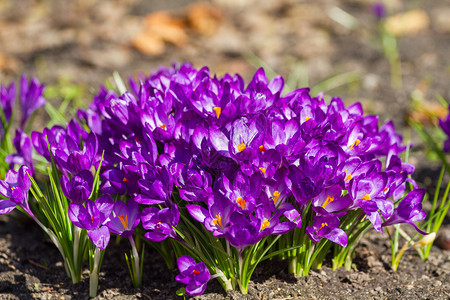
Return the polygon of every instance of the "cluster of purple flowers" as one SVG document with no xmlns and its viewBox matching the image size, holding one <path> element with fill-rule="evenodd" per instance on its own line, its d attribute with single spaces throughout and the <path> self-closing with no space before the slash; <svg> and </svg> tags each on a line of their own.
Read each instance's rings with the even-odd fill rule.
<svg viewBox="0 0 450 300">
<path fill-rule="evenodd" d="M 60 185 L 64 194 L 70 200 L 69 217 L 75 225 L 88 231 L 89 238 L 99 249 L 106 249 L 111 232 L 130 238 L 140 221 L 146 232 L 144 237 L 156 243 L 171 238 L 180 240 L 175 229 L 180 221 L 180 206 L 217 238 L 223 238 L 240 252 L 269 235 L 281 235 L 301 226 L 314 243 L 324 238 L 342 246 L 347 246 L 347 235 L 340 227 L 340 218 L 350 211 L 360 209 L 378 232 L 385 226 L 401 222 L 412 223 L 425 217 L 421 207 L 424 191 L 415 189 L 396 206 L 395 202 L 404 197 L 407 181 L 417 187 L 409 177 L 415 169 L 412 165 L 401 161 L 399 155 L 405 148 L 391 121 L 378 127 L 378 116 L 364 116 L 359 102 L 346 108 L 341 98 L 333 98 L 328 105 L 321 95 L 313 98 L 306 87 L 283 95 L 284 80 L 279 75 L 269 82 L 261 68 L 246 87 L 240 75 L 212 76 L 206 67 L 198 70 L 187 64 L 170 68 L 162 68 L 148 78 L 142 77 L 139 83 L 130 79 L 131 90 L 120 96 L 103 88 L 94 98 L 88 109 L 78 111 L 78 121 L 72 120 L 66 127 L 56 126 L 31 134 L 31 140 L 37 152 L 49 161 L 53 159 L 62 174 Z M 181 274 L 176 279 L 187 284 L 192 294 L 203 292 L 209 276 L 206 267 L 189 258 L 183 257 Z M 99 167 L 101 161 L 99 196 L 95 202 L 89 199 L 93 190 L 94 180 L 93 170 Z M 311 222 L 302 225 L 302 215 L 307 207 L 314 211 Z M 17 142 L 24 149 L 29 141 Z M 0 192 L 9 197 L 3 185 Z M 91 132 L 86 131 L 82 124 L 86 123 Z M 205 274 L 195 280 L 192 275 Z"/>
</svg>

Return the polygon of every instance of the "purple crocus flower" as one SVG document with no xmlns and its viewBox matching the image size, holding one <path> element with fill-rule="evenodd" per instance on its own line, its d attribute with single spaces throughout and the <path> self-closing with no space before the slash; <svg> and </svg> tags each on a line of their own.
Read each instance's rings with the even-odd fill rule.
<svg viewBox="0 0 450 300">
<path fill-rule="evenodd" d="M 143 204 L 153 205 L 154 204 L 171 203 L 171 197 L 173 186 L 173 180 L 168 171 L 166 167 L 160 168 L 162 169 L 157 169 L 151 165 L 147 164 L 140 164 L 140 173 L 143 178 L 137 181 L 142 192 L 136 198 L 136 202 Z"/>
<path fill-rule="evenodd" d="M 140 218 L 139 207 L 132 197 L 127 204 L 121 201 L 116 201 L 108 222 L 106 224 L 111 232 L 119 234 L 121 236 L 131 238 L 134 232 L 135 228 L 140 222 Z"/>
<path fill-rule="evenodd" d="M 439 119 L 439 122 L 440 126 L 444 132 L 447 136 L 447 140 L 444 143 L 443 151 L 448 153 L 449 151 L 450 153 L 450 114 L 443 120 L 444 119 Z M 450 111 L 450 104 L 448 110 Z"/>
<path fill-rule="evenodd" d="M 95 134 L 91 132 L 85 141 L 82 151 L 77 141 L 73 140 L 70 136 L 66 135 L 66 147 L 62 148 L 57 148 L 53 154 L 56 161 L 63 169 L 71 173 L 71 174 L 75 174 L 83 170 L 88 170 L 94 165 L 98 149 L 98 140 Z"/>
<path fill-rule="evenodd" d="M 30 171 L 27 166 L 21 166 L 18 172 L 9 169 L 6 175 L 5 180 L 0 180 L 0 194 L 7 199 L 0 199 L 0 214 L 4 214 L 8 213 L 14 209 L 18 205 L 28 213 L 31 217 L 35 217 L 34 216 L 29 207 L 28 200 L 28 193 L 31 186 L 31 182 L 29 177 Z"/>
<path fill-rule="evenodd" d="M 411 225 L 420 233 L 424 235 L 428 233 L 421 231 L 414 222 L 420 221 L 426 218 L 426 213 L 422 209 L 422 203 L 425 193 L 425 189 L 416 189 L 409 192 L 407 196 L 402 200 L 400 202 L 398 206 L 394 211 L 391 217 L 385 221 L 382 225 L 383 227 L 395 224 L 402 223 L 407 223 Z"/>
<path fill-rule="evenodd" d="M 104 250 L 108 245 L 110 238 L 110 232 L 108 227 L 104 226 L 108 219 L 114 206 L 114 202 L 110 195 L 103 195 L 94 202 L 90 199 L 86 201 L 84 206 L 78 203 L 71 203 L 68 212 L 69 217 L 73 224 L 78 227 L 86 230 L 89 238 L 97 248 Z"/>
<path fill-rule="evenodd" d="M 351 198 L 348 194 L 344 196 L 341 196 L 342 192 L 342 187 L 336 185 L 325 189 L 316 197 L 312 200 L 313 210 L 317 213 L 324 215 L 334 215 L 339 216 L 336 212 L 344 210 L 350 206 L 353 202 Z"/>
<path fill-rule="evenodd" d="M 64 195 L 70 200 L 77 203 L 82 204 L 87 201 L 92 191 L 94 178 L 91 172 L 87 170 L 84 170 L 74 176 L 70 180 L 65 176 L 63 175 L 60 180 L 61 187 Z"/>
<path fill-rule="evenodd" d="M 263 231 L 267 225 L 270 225 L 270 223 L 267 219 L 261 220 L 255 218 L 251 218 L 251 219 L 247 216 L 240 212 L 232 212 L 230 219 L 230 225 L 227 229 L 225 233 L 225 237 L 227 241 L 241 253 L 244 251 L 247 246 L 254 244 L 260 240 L 259 236 L 261 231 Z"/>
<path fill-rule="evenodd" d="M 13 82 L 7 87 L 0 85 L 0 101 L 1 109 L 3 110 L 5 118 L 6 123 L 9 123 L 14 105 L 16 97 L 16 92 L 15 83 Z"/>
<path fill-rule="evenodd" d="M 176 280 L 186 285 L 186 291 L 189 295 L 193 296 L 203 294 L 207 286 L 207 283 L 211 278 L 210 272 L 204 262 L 196 263 L 192 257 L 186 255 L 178 258 L 177 263 L 180 274 L 176 276 Z"/>
<path fill-rule="evenodd" d="M 142 211 L 141 220 L 143 224 L 143 228 L 149 230 L 144 236 L 151 241 L 156 242 L 160 242 L 168 237 L 172 238 L 176 238 L 177 234 L 173 228 L 178 224 L 180 217 L 177 205 L 173 203 L 170 208 L 159 209 L 155 207 L 150 207 L 146 208 Z"/>
<path fill-rule="evenodd" d="M 205 228 L 210 231 L 212 231 L 215 237 L 222 237 L 227 230 L 230 222 L 230 217 L 233 211 L 237 209 L 235 205 L 231 205 L 230 201 L 220 194 L 215 192 L 208 200 L 208 205 L 209 209 L 206 209 L 199 205 L 191 204 L 186 205 L 187 210 L 192 217 L 199 222 L 204 224 Z"/>
<path fill-rule="evenodd" d="M 375 2 L 372 6 L 372 14 L 379 20 L 380 20 L 387 16 L 385 15 L 387 14 L 385 5 L 381 2 Z"/>
<path fill-rule="evenodd" d="M 40 84 L 40 83 L 36 78 L 32 77 L 28 83 L 27 80 L 27 76 L 24 74 L 22 77 L 20 87 L 20 100 L 22 117 L 20 127 L 23 131 L 26 123 L 35 110 L 44 105 L 45 105 L 46 101 L 42 96 L 43 91 L 45 86 Z"/>
<path fill-rule="evenodd" d="M 50 152 L 54 155 L 55 150 L 66 146 L 66 129 L 61 126 L 57 125 L 50 128 L 44 128 L 43 133 L 34 131 L 31 134 L 31 139 L 34 147 L 37 153 L 43 156 L 50 162 L 51 158 L 49 150 L 49 144 L 50 146 Z"/>
<path fill-rule="evenodd" d="M 240 172 L 238 172 L 230 179 L 225 176 L 223 176 L 216 181 L 220 193 L 230 200 L 230 204 L 233 202 L 237 210 L 242 210 L 248 212 L 252 212 L 256 205 L 256 198 L 258 198 L 261 193 L 262 189 L 261 184 L 262 176 L 260 173 L 256 173 L 249 178 Z"/>
<path fill-rule="evenodd" d="M 32 145 L 31 140 L 21 129 L 16 129 L 16 135 L 14 139 L 13 138 L 13 143 L 18 153 L 9 155 L 5 158 L 5 162 L 9 163 L 11 169 L 15 165 L 23 165 L 27 166 L 30 170 L 32 175 L 34 175 L 34 169 L 32 157 Z"/>
<path fill-rule="evenodd" d="M 181 188 L 179 188 L 179 194 L 181 198 L 187 201 L 196 201 L 207 202 L 209 196 L 212 192 L 212 181 L 211 174 L 203 170 L 197 170 L 190 168 L 186 166 L 181 171 L 176 181 L 176 185 Z"/>
<path fill-rule="evenodd" d="M 379 209 L 384 218 L 388 218 L 393 214 L 394 206 L 390 200 L 386 199 L 386 192 L 388 189 L 387 185 L 388 181 L 388 175 L 383 172 L 368 175 L 367 177 L 361 178 L 356 178 L 350 182 L 349 193 L 353 200 L 355 207 L 359 207 L 364 211 L 374 227 L 377 231 L 381 231 L 381 226 L 382 220 L 378 211 Z"/>
<path fill-rule="evenodd" d="M 342 229 L 338 228 L 339 224 L 339 219 L 335 216 L 314 216 L 314 220 L 312 226 L 307 226 L 305 230 L 309 237 L 312 241 L 316 242 L 320 241 L 321 238 L 325 238 L 339 245 L 344 247 L 347 245 L 348 239 L 347 235 Z"/>
</svg>

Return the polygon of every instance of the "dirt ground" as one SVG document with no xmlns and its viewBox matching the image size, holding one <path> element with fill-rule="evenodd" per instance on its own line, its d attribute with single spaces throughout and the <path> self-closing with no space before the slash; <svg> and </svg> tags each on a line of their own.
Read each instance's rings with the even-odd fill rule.
<svg viewBox="0 0 450 300">
<path fill-rule="evenodd" d="M 255 65 L 263 64 L 288 79 L 289 88 L 308 86 L 315 87 L 314 91 L 324 91 L 326 97 L 339 96 L 348 104 L 361 101 L 367 114 L 380 114 L 380 122 L 393 119 L 399 131 L 414 143 L 410 161 L 417 165 L 415 176 L 420 186 L 431 187 L 439 168 L 437 162 L 429 162 L 424 152 L 425 147 L 406 125 L 407 118 L 415 118 L 426 125 L 431 121 L 421 106 L 442 117 L 447 111 L 436 99 L 436 94 L 450 100 L 450 0 L 387 1 L 391 15 L 413 11 L 420 12 L 408 24 L 397 40 L 401 62 L 402 84 L 392 85 L 389 64 L 382 51 L 377 32 L 376 20 L 371 13 L 372 0 L 267 1 L 255 0 L 216 0 L 200 4 L 187 0 L 117 0 L 113 1 L 1 0 L 0 5 L 0 85 L 19 78 L 22 73 L 36 76 L 50 87 L 75 86 L 81 91 L 79 101 L 86 105 L 99 86 L 116 71 L 124 78 L 149 73 L 158 66 L 187 61 L 198 67 L 206 65 L 216 74 L 239 73 L 248 81 L 256 70 Z M 450 299 L 450 252 L 434 246 L 428 262 L 422 262 L 413 250 L 407 251 L 397 272 L 391 271 L 389 243 L 385 235 L 369 234 L 358 247 L 353 271 L 333 270 L 327 264 L 320 270 L 313 270 L 309 277 L 297 279 L 287 275 L 287 266 L 282 262 L 266 262 L 257 269 L 246 297 L 238 293 L 225 294 L 217 282 L 210 282 L 205 294 L 196 298 L 204 299 Z M 86 270 L 81 284 L 73 285 L 66 275 L 58 252 L 37 227 L 17 214 L 0 216 L 0 299 L 87 299 L 89 282 Z M 103 263 L 98 299 L 177 299 L 175 291 L 182 286 L 174 280 L 175 274 L 168 272 L 156 252 L 148 250 L 145 257 L 144 288 L 133 289 L 121 249 L 128 251 L 127 243 L 109 247 Z M 48 100 L 57 107 L 62 98 L 58 95 Z"/>
</svg>

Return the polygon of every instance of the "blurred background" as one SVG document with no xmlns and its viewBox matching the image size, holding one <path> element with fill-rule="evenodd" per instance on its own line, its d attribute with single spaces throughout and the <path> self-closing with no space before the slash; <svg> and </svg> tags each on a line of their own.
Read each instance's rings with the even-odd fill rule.
<svg viewBox="0 0 450 300">
<path fill-rule="evenodd" d="M 248 81 L 259 66 L 264 66 L 269 77 L 280 74 L 287 80 L 288 89 L 310 86 L 315 94 L 323 90 L 327 96 L 341 96 L 347 104 L 361 100 L 367 113 L 381 114 L 382 120 L 394 118 L 399 127 L 408 117 L 428 119 L 422 111 L 424 106 L 434 113 L 444 115 L 445 109 L 436 99 L 436 93 L 448 100 L 450 96 L 450 0 L 393 0 L 376 2 L 371 0 L 322 0 L 310 1 L 288 0 L 214 0 L 206 2 L 187 0 L 66 0 L 0 0 L 0 84 L 5 85 L 13 80 L 18 81 L 22 73 L 35 76 L 47 85 L 46 96 L 55 106 L 63 98 L 72 97 L 75 105 L 86 105 L 97 90 L 116 70 L 124 79 L 141 74 L 148 74 L 160 65 L 168 66 L 175 62 L 190 62 L 197 67 L 208 66 L 214 74 L 239 73 Z"/>
</svg>

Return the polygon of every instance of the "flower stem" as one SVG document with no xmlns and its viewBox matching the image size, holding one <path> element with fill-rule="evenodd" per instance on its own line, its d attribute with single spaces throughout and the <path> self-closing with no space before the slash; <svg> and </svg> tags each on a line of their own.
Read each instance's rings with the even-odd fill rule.
<svg viewBox="0 0 450 300">
<path fill-rule="evenodd" d="M 96 297 L 98 289 L 99 269 L 99 264 L 101 256 L 101 250 L 98 248 L 96 246 L 94 251 L 93 258 L 93 266 L 91 266 L 90 276 L 89 283 L 89 296 L 92 297 Z"/>
<path fill-rule="evenodd" d="M 132 249 L 132 258 L 134 262 L 134 274 L 132 274 L 133 282 L 134 287 L 140 287 L 142 284 L 142 274 L 140 268 L 140 261 L 138 252 L 136 246 L 135 242 L 132 236 L 129 237 L 129 238 Z"/>
</svg>

